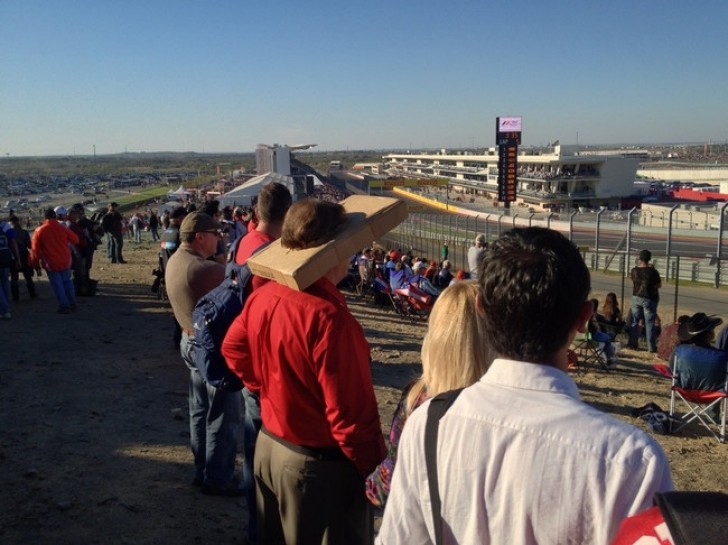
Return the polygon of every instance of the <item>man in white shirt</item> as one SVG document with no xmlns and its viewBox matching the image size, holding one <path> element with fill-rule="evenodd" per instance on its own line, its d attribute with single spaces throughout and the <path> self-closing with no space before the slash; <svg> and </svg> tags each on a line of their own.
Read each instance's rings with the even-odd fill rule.
<svg viewBox="0 0 728 545">
<path fill-rule="evenodd" d="M 471 279 L 478 279 L 478 270 L 480 263 L 482 260 L 487 248 L 487 244 L 485 240 L 485 236 L 479 233 L 476 237 L 472 246 L 468 249 L 467 256 L 469 270 Z"/>
<path fill-rule="evenodd" d="M 580 401 L 577 386 L 566 372 L 568 348 L 577 331 L 583 331 L 593 309 L 589 300 L 590 276 L 576 247 L 558 232 L 542 228 L 513 229 L 491 245 L 480 273 L 480 305 L 484 312 L 484 333 L 498 356 L 486 375 L 462 392 L 440 422 L 437 450 L 437 465 L 444 543 L 477 543 L 519 545 L 572 544 L 609 545 L 623 519 L 651 506 L 654 493 L 673 488 L 667 459 L 657 442 L 637 428 L 608 416 Z M 378 539 L 379 544 L 422 544 L 435 542 L 423 443 L 429 401 L 411 415 L 402 434 L 391 490 Z"/>
</svg>

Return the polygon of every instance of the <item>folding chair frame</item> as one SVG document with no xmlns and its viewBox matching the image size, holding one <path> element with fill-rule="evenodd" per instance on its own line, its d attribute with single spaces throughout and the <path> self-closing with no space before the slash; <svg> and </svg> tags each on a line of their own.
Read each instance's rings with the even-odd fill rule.
<svg viewBox="0 0 728 545">
<path fill-rule="evenodd" d="M 671 423 L 670 432 L 675 433 L 696 420 L 706 428 L 712 436 L 720 442 L 725 444 L 726 434 L 726 422 L 728 410 L 728 374 L 722 390 L 709 391 L 684 389 L 678 386 L 678 373 L 672 373 L 668 366 L 659 364 L 653 366 L 661 375 L 671 379 L 671 392 L 670 409 Z M 686 413 L 678 418 L 676 414 L 676 407 L 678 398 L 689 408 Z M 718 407 L 719 417 L 717 422 L 710 413 L 714 407 Z M 679 418 L 680 424 L 676 427 L 672 424 Z M 711 424 L 719 430 L 717 434 Z"/>
<path fill-rule="evenodd" d="M 591 335 L 587 334 L 582 337 L 576 337 L 572 343 L 572 350 L 577 356 L 577 372 L 582 373 L 586 373 L 589 367 L 597 367 L 605 371 L 609 371 L 607 364 L 607 357 L 604 351 L 603 344 L 597 342 L 591 339 Z"/>
</svg>

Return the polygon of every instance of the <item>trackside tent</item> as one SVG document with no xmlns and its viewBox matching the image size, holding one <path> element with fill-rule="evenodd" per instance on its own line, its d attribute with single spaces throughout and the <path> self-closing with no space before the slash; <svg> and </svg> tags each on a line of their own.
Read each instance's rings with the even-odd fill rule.
<svg viewBox="0 0 728 545">
<path fill-rule="evenodd" d="M 292 196 L 295 198 L 295 191 L 293 179 L 289 176 L 282 175 L 277 173 L 270 172 L 251 179 L 242 185 L 219 197 L 220 207 L 231 206 L 247 206 L 251 205 L 252 199 L 257 196 L 264 186 L 274 182 L 279 183 L 287 187 Z"/>
</svg>

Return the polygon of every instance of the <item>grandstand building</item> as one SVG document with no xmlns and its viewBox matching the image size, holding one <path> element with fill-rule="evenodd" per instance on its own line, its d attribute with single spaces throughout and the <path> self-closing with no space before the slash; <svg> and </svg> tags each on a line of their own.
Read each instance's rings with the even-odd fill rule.
<svg viewBox="0 0 728 545">
<path fill-rule="evenodd" d="M 646 159 L 646 153 L 639 153 L 634 150 L 624 151 L 585 150 L 578 147 L 557 144 L 544 150 L 520 150 L 517 162 L 517 204 L 528 206 L 541 210 L 558 210 L 574 206 L 583 206 L 595 208 L 601 206 L 618 207 L 626 197 L 633 195 L 636 172 L 640 162 Z M 497 198 L 498 148 L 491 148 L 481 155 L 464 152 L 453 154 L 444 150 L 435 154 L 392 154 L 384 156 L 388 174 L 392 176 L 447 178 L 451 190 Z"/>
</svg>

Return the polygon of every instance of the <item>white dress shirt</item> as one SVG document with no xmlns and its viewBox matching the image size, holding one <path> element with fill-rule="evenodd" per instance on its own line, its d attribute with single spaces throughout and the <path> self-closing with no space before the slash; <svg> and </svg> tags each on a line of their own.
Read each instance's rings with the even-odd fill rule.
<svg viewBox="0 0 728 545">
<path fill-rule="evenodd" d="M 463 391 L 441 421 L 437 449 L 438 475 L 443 517 L 444 543 L 510 545 L 582 544 L 609 545 L 623 519 L 651 506 L 654 493 L 673 489 L 668 462 L 660 446 L 647 434 L 580 401 L 576 384 L 567 374 L 551 366 L 497 359 L 480 381 Z M 424 435 L 428 401 L 410 415 L 402 435 L 392 485 L 377 543 L 414 545 L 435 543 L 424 451 Z"/>
</svg>

